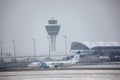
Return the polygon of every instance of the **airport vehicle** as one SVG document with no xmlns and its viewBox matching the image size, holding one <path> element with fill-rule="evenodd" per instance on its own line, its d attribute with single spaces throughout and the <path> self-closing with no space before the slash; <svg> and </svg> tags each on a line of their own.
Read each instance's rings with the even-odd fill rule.
<svg viewBox="0 0 120 80">
<path fill-rule="evenodd" d="M 33 68 L 35 67 L 46 68 L 55 68 L 69 66 L 75 64 L 78 62 L 79 62 L 80 55 L 80 51 L 78 51 L 74 57 L 70 60 L 64 61 L 53 61 L 39 62 L 33 62 L 27 66 Z"/>
</svg>

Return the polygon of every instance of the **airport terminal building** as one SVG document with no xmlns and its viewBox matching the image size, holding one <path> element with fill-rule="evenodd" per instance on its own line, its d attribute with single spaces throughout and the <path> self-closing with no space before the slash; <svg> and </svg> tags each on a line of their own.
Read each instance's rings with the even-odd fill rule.
<svg viewBox="0 0 120 80">
<path fill-rule="evenodd" d="M 91 48 L 87 47 L 85 44 L 78 42 L 72 42 L 71 47 L 70 49 L 71 53 L 76 53 L 77 51 L 81 51 L 81 57 L 92 56 L 93 56 L 100 59 L 104 61 L 120 61 L 120 46 L 98 46 Z"/>
</svg>

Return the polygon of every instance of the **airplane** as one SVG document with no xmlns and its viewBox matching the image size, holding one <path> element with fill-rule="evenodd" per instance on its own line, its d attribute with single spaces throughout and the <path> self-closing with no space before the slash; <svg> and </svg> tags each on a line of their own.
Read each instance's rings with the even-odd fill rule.
<svg viewBox="0 0 120 80">
<path fill-rule="evenodd" d="M 78 51 L 74 57 L 70 60 L 64 61 L 53 61 L 39 62 L 33 62 L 28 65 L 28 67 L 33 68 L 55 68 L 69 66 L 75 64 L 78 62 L 79 62 L 80 55 L 80 51 Z"/>
</svg>

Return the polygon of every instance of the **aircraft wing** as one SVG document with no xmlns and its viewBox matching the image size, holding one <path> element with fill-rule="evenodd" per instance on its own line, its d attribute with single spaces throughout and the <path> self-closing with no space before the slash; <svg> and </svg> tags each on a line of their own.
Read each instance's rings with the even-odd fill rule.
<svg viewBox="0 0 120 80">
<path fill-rule="evenodd" d="M 57 66 L 63 66 L 65 64 L 63 63 L 52 63 L 52 65 Z"/>
</svg>

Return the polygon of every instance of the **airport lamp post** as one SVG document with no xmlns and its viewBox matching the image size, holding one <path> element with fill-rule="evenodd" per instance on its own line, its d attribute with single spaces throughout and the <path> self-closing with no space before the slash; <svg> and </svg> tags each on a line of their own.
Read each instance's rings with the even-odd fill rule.
<svg viewBox="0 0 120 80">
<path fill-rule="evenodd" d="M 65 55 L 67 59 L 67 37 L 68 36 L 64 35 L 63 36 L 65 40 Z"/>
<path fill-rule="evenodd" d="M 2 59 L 2 41 L 0 41 L 1 47 L 1 61 Z"/>
<path fill-rule="evenodd" d="M 12 40 L 14 47 L 13 45 L 14 49 L 14 60 L 16 60 L 16 47 L 15 40 Z"/>
<path fill-rule="evenodd" d="M 32 39 L 34 43 L 34 59 L 36 56 L 36 49 L 35 40 L 36 42 L 35 38 Z"/>
<path fill-rule="evenodd" d="M 50 58 L 50 37 L 47 37 L 47 38 L 49 42 L 49 60 Z"/>
</svg>

